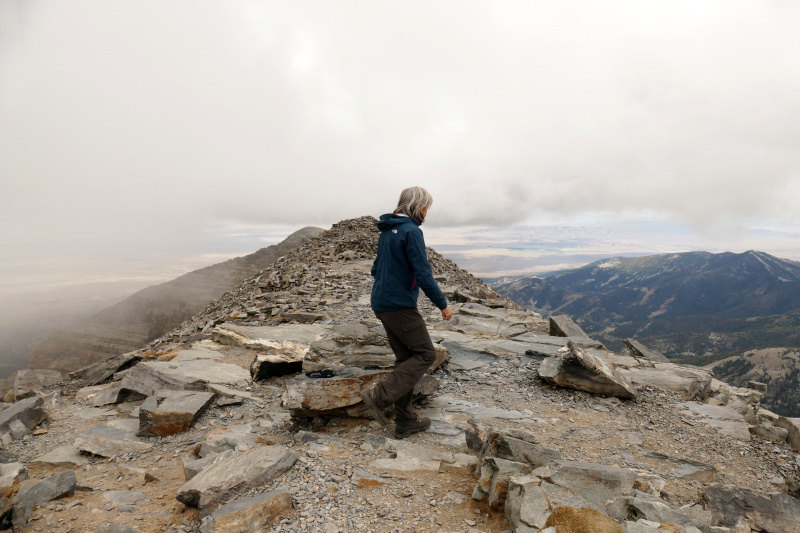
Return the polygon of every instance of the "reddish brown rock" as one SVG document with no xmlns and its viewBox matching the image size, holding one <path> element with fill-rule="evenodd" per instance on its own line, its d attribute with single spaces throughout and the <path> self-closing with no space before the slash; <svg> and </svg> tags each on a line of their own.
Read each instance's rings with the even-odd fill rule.
<svg viewBox="0 0 800 533">
<path fill-rule="evenodd" d="M 139 435 L 146 436 L 167 436 L 188 431 L 192 425 L 211 403 L 215 397 L 214 393 L 207 392 L 162 390 L 157 392 L 145 400 L 140 407 L 139 416 Z"/>
</svg>

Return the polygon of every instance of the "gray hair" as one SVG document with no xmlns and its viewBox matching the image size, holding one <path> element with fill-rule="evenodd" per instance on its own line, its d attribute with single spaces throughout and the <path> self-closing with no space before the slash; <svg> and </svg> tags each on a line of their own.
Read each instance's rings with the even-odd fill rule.
<svg viewBox="0 0 800 533">
<path fill-rule="evenodd" d="M 421 225 L 425 221 L 421 211 L 426 208 L 428 208 L 432 205 L 433 199 L 430 193 L 425 189 L 418 186 L 403 189 L 397 207 L 394 211 L 394 214 L 404 214 L 418 220 Z"/>
</svg>

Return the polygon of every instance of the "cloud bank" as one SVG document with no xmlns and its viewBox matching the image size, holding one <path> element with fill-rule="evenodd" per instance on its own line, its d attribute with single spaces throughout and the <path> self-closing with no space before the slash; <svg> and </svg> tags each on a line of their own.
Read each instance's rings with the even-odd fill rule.
<svg viewBox="0 0 800 533">
<path fill-rule="evenodd" d="M 435 198 L 432 226 L 503 225 L 599 212 L 622 217 L 651 214 L 696 225 L 792 220 L 800 205 L 800 14 L 796 3 L 775 1 L 625 2 L 208 2 L 17 1 L 0 4 L 0 249 L 25 255 L 149 252 L 175 249 L 223 221 L 257 224 L 328 224 L 344 218 L 389 211 L 403 186 L 422 184 Z"/>
</svg>

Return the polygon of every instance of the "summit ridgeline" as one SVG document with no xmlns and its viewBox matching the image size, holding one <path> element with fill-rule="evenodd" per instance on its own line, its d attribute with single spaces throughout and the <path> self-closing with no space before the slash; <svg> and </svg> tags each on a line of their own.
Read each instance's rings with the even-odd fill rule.
<svg viewBox="0 0 800 533">
<path fill-rule="evenodd" d="M 248 278 L 166 334 L 140 348 L 72 371 L 66 381 L 32 369 L 21 377 L 0 414 L 2 518 L 20 531 L 65 531 L 109 533 L 162 532 L 457 532 L 748 533 L 797 533 L 799 525 L 800 420 L 778 416 L 760 407 L 764 387 L 737 388 L 715 379 L 711 370 L 665 362 L 639 343 L 625 355 L 614 353 L 565 315 L 548 320 L 497 294 L 490 286 L 428 248 L 429 263 L 455 315 L 447 322 L 423 294 L 418 301 L 438 356 L 415 390 L 419 413 L 432 419 L 430 430 L 400 441 L 368 417 L 359 393 L 362 386 L 384 378 L 395 362 L 382 327 L 370 309 L 371 269 L 379 234 L 371 216 L 342 221 Z"/>
</svg>

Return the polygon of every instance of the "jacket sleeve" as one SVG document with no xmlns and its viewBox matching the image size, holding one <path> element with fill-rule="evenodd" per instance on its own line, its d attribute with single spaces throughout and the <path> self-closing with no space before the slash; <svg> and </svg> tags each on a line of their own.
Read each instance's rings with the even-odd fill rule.
<svg viewBox="0 0 800 533">
<path fill-rule="evenodd" d="M 441 290 L 433 277 L 432 271 L 427 259 L 424 240 L 421 230 L 407 232 L 406 241 L 406 254 L 412 268 L 413 274 L 418 285 L 428 297 L 440 310 L 446 308 L 448 304 Z"/>
</svg>

